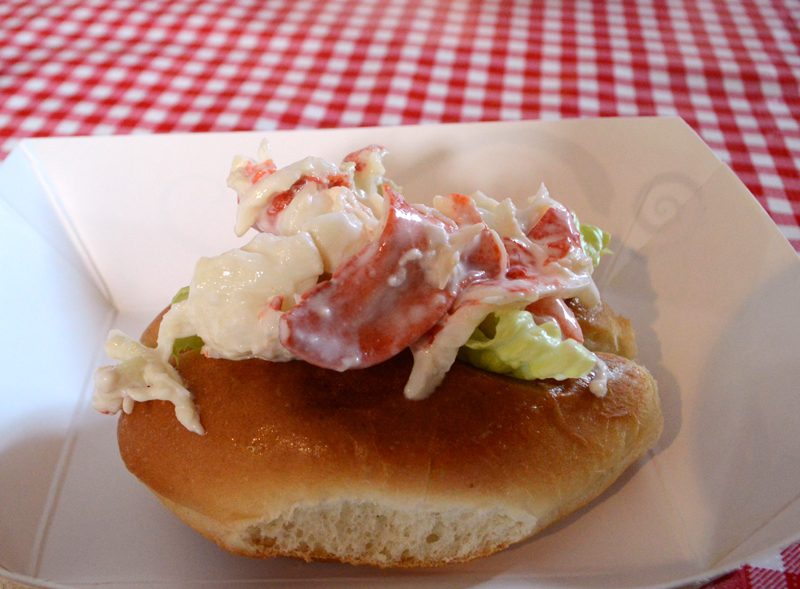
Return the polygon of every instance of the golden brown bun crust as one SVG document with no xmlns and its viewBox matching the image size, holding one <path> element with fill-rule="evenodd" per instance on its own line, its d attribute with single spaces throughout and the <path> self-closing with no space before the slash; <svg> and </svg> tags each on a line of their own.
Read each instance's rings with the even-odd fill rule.
<svg viewBox="0 0 800 589">
<path fill-rule="evenodd" d="M 584 336 L 584 345 L 593 352 L 604 352 L 621 356 L 633 360 L 637 354 L 637 346 L 634 332 L 629 320 L 614 313 L 608 305 L 602 302 L 594 307 L 588 307 L 584 305 L 577 299 L 568 299 L 566 302 L 575 315 L 578 321 Z"/>
<path fill-rule="evenodd" d="M 139 404 L 119 421 L 118 436 L 122 457 L 129 470 L 156 493 L 179 517 L 230 551 L 253 556 L 289 555 L 304 558 L 334 558 L 354 563 L 387 566 L 428 566 L 467 560 L 488 554 L 530 535 L 588 502 L 610 485 L 621 472 L 653 446 L 661 433 L 662 421 L 655 383 L 645 369 L 619 356 L 600 354 L 610 370 L 608 395 L 600 399 L 587 390 L 589 378 L 565 381 L 522 381 L 485 372 L 459 362 L 449 371 L 442 385 L 427 400 L 408 401 L 402 392 L 413 363 L 409 352 L 375 367 L 338 373 L 297 361 L 278 363 L 255 360 L 234 361 L 206 358 L 197 352 L 182 354 L 178 369 L 195 398 L 206 434 L 200 437 L 177 423 L 172 405 L 158 400 Z M 324 541 L 295 543 L 291 549 L 246 523 L 286 517 L 296 505 L 330 504 L 343 498 L 389 505 L 404 510 L 464 508 L 470 511 L 496 509 L 537 519 L 520 533 L 455 554 L 438 551 L 428 556 L 406 550 L 401 557 L 342 554 L 327 548 Z M 159 319 L 143 334 L 143 341 L 153 346 Z M 247 534 L 258 536 L 251 542 L 240 541 Z M 428 534 L 428 543 L 444 534 Z M 283 523 L 283 534 L 296 524 Z"/>
</svg>

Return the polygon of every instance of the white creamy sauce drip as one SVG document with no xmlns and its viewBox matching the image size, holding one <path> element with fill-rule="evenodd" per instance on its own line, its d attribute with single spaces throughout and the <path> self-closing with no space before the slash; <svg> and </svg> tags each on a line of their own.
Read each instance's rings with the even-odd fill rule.
<svg viewBox="0 0 800 589">
<path fill-rule="evenodd" d="M 590 392 L 600 398 L 605 397 L 607 393 L 608 379 L 610 374 L 607 365 L 602 359 L 597 358 L 592 378 L 589 385 Z"/>
</svg>

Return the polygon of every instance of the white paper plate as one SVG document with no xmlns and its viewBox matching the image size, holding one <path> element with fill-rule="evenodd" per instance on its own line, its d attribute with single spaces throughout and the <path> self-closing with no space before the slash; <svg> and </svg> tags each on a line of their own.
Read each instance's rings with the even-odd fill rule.
<svg viewBox="0 0 800 589">
<path fill-rule="evenodd" d="M 26 140 L 0 167 L 0 311 L 6 335 L 0 349 L 3 413 L 0 417 L 0 563 L 15 577 L 60 586 L 151 587 L 360 586 L 401 587 L 653 587 L 681 583 L 724 571 L 757 554 L 800 537 L 800 393 L 800 260 L 751 194 L 681 120 L 646 118 L 476 124 L 309 131 Z M 659 381 L 667 426 L 658 448 L 592 504 L 534 539 L 484 560 L 430 571 L 390 572 L 332 564 L 303 564 L 289 559 L 251 560 L 228 555 L 178 522 L 121 464 L 115 442 L 115 420 L 90 410 L 91 372 L 105 360 L 101 347 L 110 326 L 136 335 L 189 278 L 199 255 L 213 255 L 243 243 L 234 237 L 235 194 L 224 185 L 233 155 L 254 155 L 261 138 L 267 136 L 279 167 L 311 154 L 335 160 L 372 142 L 386 146 L 388 174 L 411 200 L 428 200 L 437 193 L 482 191 L 495 198 L 526 198 L 544 182 L 554 197 L 573 208 L 582 220 L 612 232 L 614 256 L 604 259 L 595 276 L 606 301 L 632 320 L 638 335 L 640 358 Z"/>
</svg>

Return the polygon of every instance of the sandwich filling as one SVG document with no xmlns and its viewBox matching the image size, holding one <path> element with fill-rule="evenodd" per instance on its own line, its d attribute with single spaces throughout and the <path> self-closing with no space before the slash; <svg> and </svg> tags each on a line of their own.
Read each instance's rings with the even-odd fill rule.
<svg viewBox="0 0 800 589">
<path fill-rule="evenodd" d="M 593 226 L 582 225 L 568 208 L 552 199 L 543 185 L 520 209 L 509 198 L 499 201 L 480 193 L 436 196 L 430 206 L 408 203 L 384 172 L 385 149 L 373 145 L 348 155 L 339 166 L 312 156 L 278 170 L 264 141 L 256 159 L 235 157 L 227 183 L 239 195 L 235 234 L 257 231 L 246 245 L 215 257 L 199 259 L 189 286 L 174 301 L 162 320 L 155 351 L 113 331 L 105 348 L 109 356 L 123 363 L 99 369 L 95 379 L 94 408 L 107 413 L 132 410 L 133 402 L 159 398 L 174 402 L 178 419 L 190 430 L 203 434 L 197 411 L 170 358 L 182 349 L 198 346 L 207 357 L 232 359 L 259 358 L 271 361 L 301 360 L 336 371 L 370 367 L 410 347 L 415 363 L 403 393 L 410 399 L 423 399 L 434 392 L 457 357 L 485 369 L 523 379 L 576 378 L 592 374 L 591 391 L 599 397 L 605 395 L 605 366 L 583 344 L 581 329 L 564 300 L 577 297 L 587 307 L 601 302 L 591 272 L 607 249 L 608 235 Z"/>
</svg>

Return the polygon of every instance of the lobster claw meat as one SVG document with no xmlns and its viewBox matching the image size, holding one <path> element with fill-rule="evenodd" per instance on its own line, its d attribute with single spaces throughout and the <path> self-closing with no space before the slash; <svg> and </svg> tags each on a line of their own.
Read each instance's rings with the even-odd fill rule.
<svg viewBox="0 0 800 589">
<path fill-rule="evenodd" d="M 318 366 L 340 371 L 371 366 L 389 359 L 417 340 L 440 320 L 454 302 L 455 294 L 446 282 L 442 285 L 434 268 L 434 259 L 452 253 L 447 237 L 456 227 L 413 207 L 388 186 L 383 186 L 388 200 L 384 226 L 380 236 L 338 267 L 329 280 L 319 283 L 307 291 L 296 305 L 281 318 L 281 343 L 296 356 Z"/>
<path fill-rule="evenodd" d="M 542 217 L 528 233 L 529 239 L 546 248 L 549 255 L 545 262 L 547 264 L 563 259 L 575 248 L 582 249 L 579 231 L 573 215 L 568 209 L 559 203 L 555 203 L 549 207 Z"/>
</svg>

